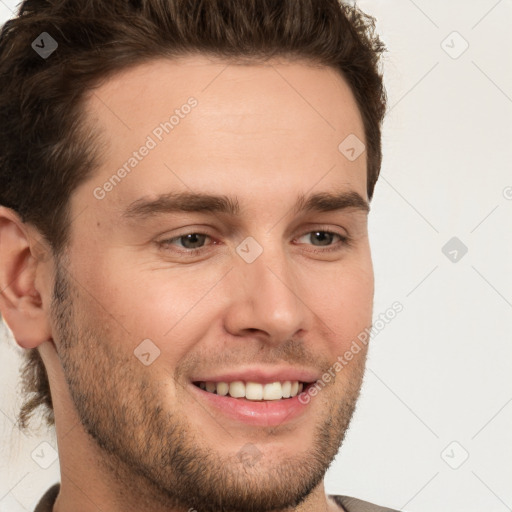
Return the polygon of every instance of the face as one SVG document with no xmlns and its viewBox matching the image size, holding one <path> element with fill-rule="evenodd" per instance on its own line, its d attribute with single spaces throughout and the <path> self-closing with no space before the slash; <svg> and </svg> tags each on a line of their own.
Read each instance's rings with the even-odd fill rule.
<svg viewBox="0 0 512 512">
<path fill-rule="evenodd" d="M 320 484 L 341 443 L 352 414 L 362 380 L 366 350 L 359 351 L 341 371 L 333 371 L 336 360 L 346 352 L 359 333 L 372 324 L 373 276 L 367 231 L 366 154 L 349 161 L 337 147 L 351 133 L 364 141 L 363 122 L 347 83 L 333 70 L 295 62 L 242 66 L 195 56 L 173 61 L 159 60 L 124 72 L 100 86 L 87 102 L 87 112 L 108 142 L 101 167 L 71 197 L 71 240 L 66 263 L 57 269 L 52 308 L 53 337 L 73 407 L 59 414 L 75 415 L 102 455 L 102 462 L 120 485 L 128 478 L 139 479 L 162 504 L 186 509 L 240 511 L 276 510 L 298 504 Z M 324 382 L 315 395 L 307 395 L 306 383 Z M 282 398 L 298 391 L 296 381 L 303 383 L 301 396 Z M 321 377 L 331 368 L 331 379 Z"/>
</svg>

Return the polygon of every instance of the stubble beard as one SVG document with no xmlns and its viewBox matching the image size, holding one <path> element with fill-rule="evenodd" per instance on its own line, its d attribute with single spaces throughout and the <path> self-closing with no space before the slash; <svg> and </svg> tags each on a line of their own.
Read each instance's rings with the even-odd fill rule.
<svg viewBox="0 0 512 512">
<path fill-rule="evenodd" d="M 87 317 L 87 303 L 66 277 L 64 268 L 57 264 L 51 316 L 58 334 L 58 351 L 71 397 L 84 430 L 99 449 L 98 465 L 111 477 L 119 503 L 158 503 L 163 509 L 208 512 L 266 512 L 298 507 L 322 481 L 344 438 L 355 408 L 363 378 L 366 354 L 352 361 L 345 388 L 334 393 L 333 387 L 322 390 L 316 398 L 325 400 L 322 415 L 318 420 L 310 447 L 276 461 L 264 456 L 254 461 L 237 457 L 237 450 L 228 455 L 218 452 L 215 446 L 205 446 L 204 437 L 187 419 L 186 414 L 163 400 L 166 383 L 156 382 L 150 370 L 139 363 L 130 351 L 105 334 L 101 320 Z M 135 490 L 132 500 L 126 499 Z M 119 332 L 117 338 L 122 339 L 123 333 Z M 260 451 L 265 454 L 264 443 Z"/>
</svg>

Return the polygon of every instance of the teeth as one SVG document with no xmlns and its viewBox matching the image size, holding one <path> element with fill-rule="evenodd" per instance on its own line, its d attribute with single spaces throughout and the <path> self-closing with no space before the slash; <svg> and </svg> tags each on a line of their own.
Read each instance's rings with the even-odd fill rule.
<svg viewBox="0 0 512 512">
<path fill-rule="evenodd" d="M 229 392 L 230 396 L 236 398 L 240 398 L 245 396 L 245 386 L 243 382 L 241 381 L 234 381 L 229 384 Z"/>
<path fill-rule="evenodd" d="M 263 400 L 278 400 L 282 398 L 282 386 L 280 382 L 275 382 L 273 383 L 268 383 L 263 386 Z"/>
<path fill-rule="evenodd" d="M 283 398 L 289 398 L 291 395 L 291 391 L 292 385 L 290 381 L 285 381 L 282 385 L 282 394 Z"/>
<path fill-rule="evenodd" d="M 277 381 L 272 383 L 262 384 L 255 382 L 234 381 L 230 383 L 224 382 L 208 382 L 199 382 L 199 387 L 209 392 L 224 396 L 228 395 L 235 398 L 244 398 L 255 401 L 262 400 L 279 400 L 283 398 L 290 398 L 295 396 L 303 390 L 304 384 L 298 381 L 287 381 L 281 382 Z"/>
<path fill-rule="evenodd" d="M 225 382 L 220 382 L 218 383 L 210 383 L 215 385 L 217 394 L 223 396 L 227 395 L 229 390 L 229 385 Z"/>
<path fill-rule="evenodd" d="M 245 386 L 245 397 L 250 400 L 262 400 L 263 398 L 263 387 L 261 384 L 252 382 L 248 382 Z"/>
</svg>

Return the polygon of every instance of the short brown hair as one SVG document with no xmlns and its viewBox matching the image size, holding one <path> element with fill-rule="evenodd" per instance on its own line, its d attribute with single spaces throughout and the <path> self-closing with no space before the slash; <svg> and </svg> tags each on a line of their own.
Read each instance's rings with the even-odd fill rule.
<svg viewBox="0 0 512 512">
<path fill-rule="evenodd" d="M 362 12 L 358 7 L 330 0 L 24 0 L 19 7 L 18 16 L 6 22 L 0 34 L 0 204 L 14 209 L 23 221 L 36 227 L 57 256 L 65 249 L 69 236 L 69 199 L 76 187 L 89 178 L 98 165 L 101 143 L 93 127 L 86 123 L 83 106 L 86 93 L 114 74 L 152 59 L 199 53 L 224 58 L 234 62 L 260 62 L 275 56 L 291 59 L 303 59 L 338 70 L 347 81 L 356 99 L 364 124 L 367 154 L 367 193 L 371 200 L 381 165 L 381 125 L 386 111 L 386 95 L 379 67 L 380 56 L 386 49 L 375 32 L 375 19 Z M 22 378 L 26 399 L 19 416 L 19 425 L 23 430 L 35 408 L 44 405 L 47 424 L 54 424 L 52 401 L 46 371 L 37 348 L 26 352 Z M 59 44 L 57 48 L 47 59 L 41 56 L 30 46 L 45 31 Z"/>
</svg>

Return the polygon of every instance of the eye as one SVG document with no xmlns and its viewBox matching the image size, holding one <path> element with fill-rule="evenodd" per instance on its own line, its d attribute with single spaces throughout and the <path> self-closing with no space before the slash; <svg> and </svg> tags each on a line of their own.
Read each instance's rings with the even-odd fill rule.
<svg viewBox="0 0 512 512">
<path fill-rule="evenodd" d="M 326 249 L 314 252 L 326 252 L 336 250 L 341 250 L 345 246 L 349 245 L 349 237 L 336 232 L 325 230 L 315 230 L 307 233 L 298 238 L 299 241 L 305 238 L 310 242 L 319 242 L 310 244 L 316 247 L 327 247 Z M 332 243 L 336 238 L 340 241 L 336 244 Z"/>
<path fill-rule="evenodd" d="M 350 239 L 347 235 L 323 229 L 309 231 L 296 239 L 300 244 L 311 245 L 318 248 L 317 250 L 310 250 L 310 252 L 317 252 L 322 253 L 341 250 L 350 244 Z M 175 237 L 163 240 L 156 243 L 164 250 L 169 250 L 173 249 L 177 252 L 186 255 L 196 255 L 208 249 L 209 245 L 216 245 L 215 241 L 209 244 L 206 243 L 208 239 L 213 239 L 208 234 L 195 232 L 181 234 Z M 301 242 L 302 238 L 306 240 Z"/>
<path fill-rule="evenodd" d="M 205 247 L 204 243 L 210 236 L 206 234 L 200 233 L 187 233 L 173 238 L 164 240 L 158 243 L 165 249 L 171 245 L 179 247 L 177 248 L 186 249 L 182 252 L 193 253 L 199 251 Z"/>
</svg>

